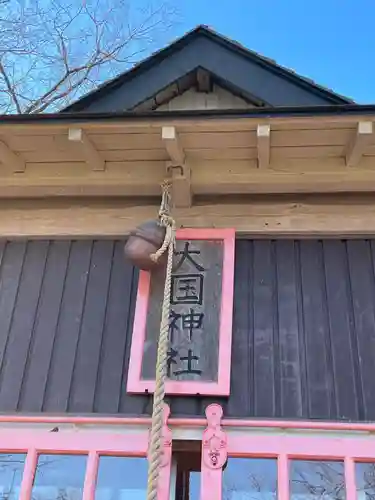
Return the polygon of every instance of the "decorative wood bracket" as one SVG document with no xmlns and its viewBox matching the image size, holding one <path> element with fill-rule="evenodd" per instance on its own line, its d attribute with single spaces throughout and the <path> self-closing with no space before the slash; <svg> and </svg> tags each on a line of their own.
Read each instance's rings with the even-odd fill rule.
<svg viewBox="0 0 375 500">
<path fill-rule="evenodd" d="M 211 76 L 209 72 L 202 68 L 198 68 L 197 71 L 197 88 L 198 92 L 201 92 L 208 93 L 212 91 L 212 81 Z"/>
<path fill-rule="evenodd" d="M 347 166 L 353 167 L 357 165 L 361 159 L 367 147 L 370 143 L 373 137 L 373 123 L 369 121 L 364 121 L 358 123 L 356 131 L 350 141 L 347 148 L 345 157 Z"/>
<path fill-rule="evenodd" d="M 26 165 L 24 160 L 17 154 L 13 152 L 9 146 L 2 140 L 0 140 L 0 161 L 4 164 L 6 164 L 10 166 L 14 173 L 25 172 Z"/>
<path fill-rule="evenodd" d="M 74 142 L 81 143 L 86 163 L 89 165 L 92 170 L 97 171 L 105 171 L 105 160 L 101 156 L 85 133 L 82 129 L 69 129 L 68 134 L 68 140 Z"/>
<path fill-rule="evenodd" d="M 167 424 L 170 413 L 170 409 L 168 405 L 164 402 L 163 409 L 163 422 L 161 446 L 162 457 L 160 466 L 158 482 L 158 491 L 157 498 L 161 500 L 169 500 L 170 483 L 170 479 L 172 458 L 172 432 L 169 428 Z"/>
<path fill-rule="evenodd" d="M 215 470 L 220 469 L 225 465 L 227 458 L 227 441 L 226 434 L 222 431 L 221 424 L 221 419 L 223 415 L 222 407 L 218 404 L 211 404 L 206 408 L 207 428 L 204 432 L 203 437 L 203 442 L 202 459 L 207 467 Z"/>
<path fill-rule="evenodd" d="M 176 129 L 172 126 L 166 126 L 162 128 L 162 138 L 170 159 L 166 166 L 168 172 L 171 172 L 172 178 L 173 200 L 175 208 L 186 208 L 190 207 L 192 203 L 191 180 L 191 171 L 189 166 L 187 165 L 184 151 L 180 144 L 180 143 Z"/>
<path fill-rule="evenodd" d="M 173 165 L 183 166 L 185 162 L 185 154 L 181 146 L 176 129 L 172 126 L 163 126 L 162 129 L 162 139 L 165 145 L 168 154 Z"/>
<path fill-rule="evenodd" d="M 270 163 L 270 136 L 271 134 L 270 125 L 258 125 L 257 130 L 257 138 L 258 160 L 258 168 L 267 168 Z"/>
<path fill-rule="evenodd" d="M 211 404 L 206 409 L 207 427 L 203 434 L 202 447 L 202 451 L 201 474 L 202 472 L 200 499 L 205 500 L 217 499 L 221 498 L 222 492 L 222 469 L 227 460 L 227 437 L 221 427 L 221 420 L 223 415 L 223 411 L 221 406 L 217 404 Z"/>
</svg>

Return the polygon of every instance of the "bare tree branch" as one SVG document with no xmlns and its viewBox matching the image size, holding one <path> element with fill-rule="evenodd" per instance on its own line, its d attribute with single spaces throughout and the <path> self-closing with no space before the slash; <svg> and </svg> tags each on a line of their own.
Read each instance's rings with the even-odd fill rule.
<svg viewBox="0 0 375 500">
<path fill-rule="evenodd" d="M 5 83 L 6 88 L 8 92 L 7 92 L 14 104 L 18 113 L 21 113 L 22 111 L 21 107 L 16 94 L 15 89 L 15 88 L 9 78 L 1 61 L 0 59 L 0 74 L 3 78 Z"/>
<path fill-rule="evenodd" d="M 56 0 L 0 0 L 0 113 L 39 113 L 47 111 L 57 111 L 105 81 L 130 68 L 145 52 L 149 53 L 165 42 L 165 38 L 177 21 L 177 12 L 171 1 L 157 0 L 154 4 L 147 0 Z"/>
</svg>

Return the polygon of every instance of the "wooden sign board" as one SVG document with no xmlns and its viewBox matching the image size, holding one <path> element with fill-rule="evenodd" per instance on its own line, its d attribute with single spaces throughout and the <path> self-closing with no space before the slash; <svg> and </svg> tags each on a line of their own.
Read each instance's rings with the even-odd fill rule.
<svg viewBox="0 0 375 500">
<path fill-rule="evenodd" d="M 204 395 L 229 395 L 231 354 L 233 299 L 235 230 L 229 229 L 219 230 L 213 229 L 182 229 L 177 231 L 173 267 L 169 326 L 168 379 L 166 389 L 167 394 Z M 153 392 L 165 274 L 165 269 L 151 273 L 141 271 L 139 281 L 129 369 L 127 390 L 131 393 Z"/>
</svg>

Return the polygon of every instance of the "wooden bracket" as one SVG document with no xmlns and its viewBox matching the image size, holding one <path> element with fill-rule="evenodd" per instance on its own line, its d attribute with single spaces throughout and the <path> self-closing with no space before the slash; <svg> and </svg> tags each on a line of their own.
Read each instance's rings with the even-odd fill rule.
<svg viewBox="0 0 375 500">
<path fill-rule="evenodd" d="M 173 199 L 173 203 L 176 208 L 186 208 L 190 207 L 192 203 L 191 180 L 191 171 L 189 166 L 186 162 L 186 159 L 184 151 L 180 144 L 175 127 L 171 126 L 162 127 L 162 138 L 165 144 L 166 149 L 171 160 L 166 164 L 167 172 L 171 173 L 172 179 Z"/>
<path fill-rule="evenodd" d="M 221 406 L 217 404 L 211 404 L 206 409 L 207 427 L 203 433 L 202 446 L 201 475 L 201 485 L 200 500 L 208 500 L 221 498 L 222 492 L 222 470 L 227 460 L 227 437 L 221 426 L 221 420 L 223 415 L 223 411 Z"/>
<path fill-rule="evenodd" d="M 353 135 L 348 145 L 345 156 L 346 164 L 348 166 L 353 167 L 357 165 L 361 159 L 367 147 L 370 143 L 373 137 L 373 123 L 369 121 L 364 121 L 357 124 L 357 129 Z"/>
<path fill-rule="evenodd" d="M 197 71 L 196 75 L 197 81 L 197 88 L 198 92 L 208 93 L 212 91 L 212 81 L 211 76 L 209 72 L 202 68 L 198 68 Z"/>
<path fill-rule="evenodd" d="M 83 151 L 86 163 L 95 171 L 105 171 L 105 160 L 101 156 L 85 133 L 82 129 L 75 129 L 73 128 L 68 130 L 68 137 L 69 141 L 80 143 L 82 144 Z"/>
<path fill-rule="evenodd" d="M 181 146 L 176 129 L 172 126 L 164 126 L 162 129 L 162 139 L 165 145 L 168 154 L 171 161 L 173 165 L 178 165 L 182 166 L 185 162 L 185 154 Z"/>
<path fill-rule="evenodd" d="M 258 160 L 258 168 L 267 168 L 270 163 L 270 125 L 258 125 L 257 130 L 257 138 Z"/>
<path fill-rule="evenodd" d="M 26 165 L 24 160 L 17 154 L 13 152 L 4 140 L 0 140 L 0 161 L 4 164 L 6 164 L 10 166 L 14 173 L 20 173 L 25 172 Z"/>
<path fill-rule="evenodd" d="M 227 458 L 227 437 L 221 427 L 221 421 L 223 414 L 222 407 L 218 404 L 211 404 L 206 409 L 207 425 L 207 429 L 204 431 L 202 445 L 203 445 L 202 456 L 202 461 L 204 462 L 205 466 L 215 470 L 220 469 L 225 465 Z"/>
</svg>

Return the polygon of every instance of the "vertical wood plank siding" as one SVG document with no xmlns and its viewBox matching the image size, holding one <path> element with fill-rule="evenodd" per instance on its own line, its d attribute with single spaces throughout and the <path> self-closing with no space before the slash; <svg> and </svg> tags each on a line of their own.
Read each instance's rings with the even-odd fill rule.
<svg viewBox="0 0 375 500">
<path fill-rule="evenodd" d="M 374 362 L 375 358 L 375 240 L 331 241 L 264 241 L 237 241 L 231 397 L 221 400 L 227 417 L 311 418 L 334 420 L 375 420 Z M 151 414 L 151 399 L 147 396 L 129 396 L 125 392 L 138 273 L 123 259 L 123 241 L 49 241 L 3 242 L 0 246 L 0 412 L 114 414 L 137 416 Z M 211 399 L 178 397 L 170 400 L 173 416 L 200 416 Z"/>
</svg>

